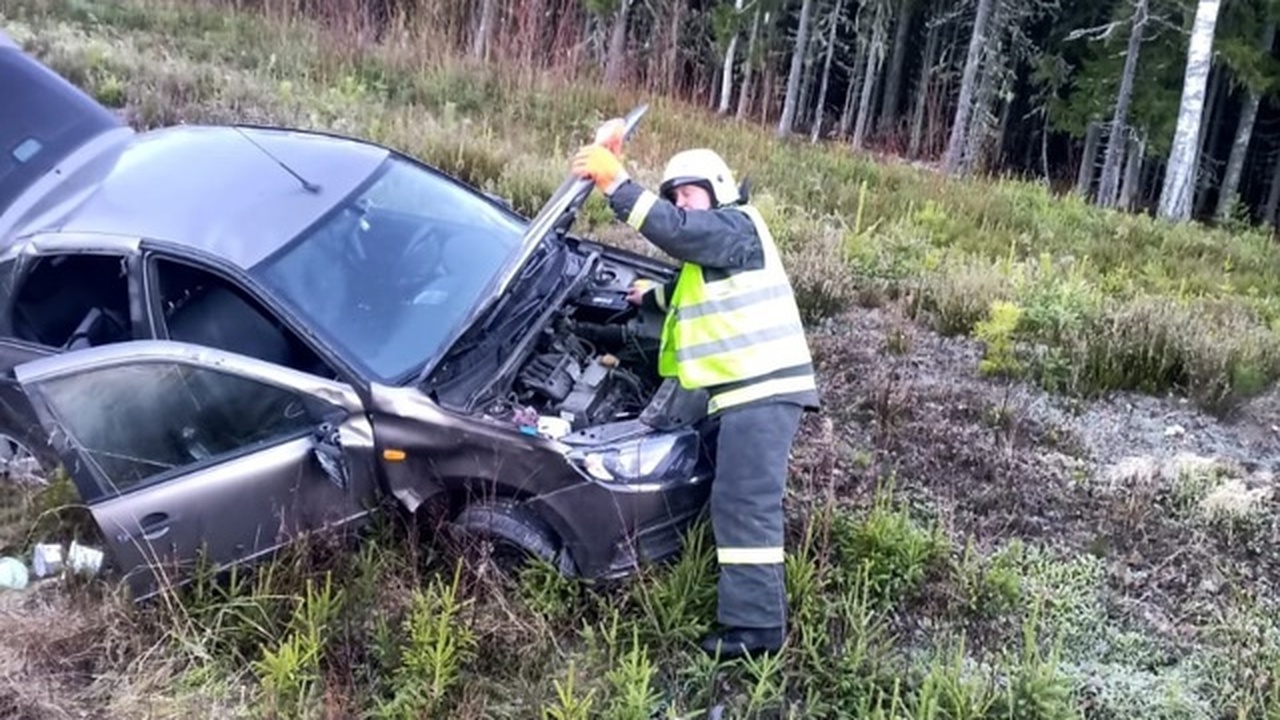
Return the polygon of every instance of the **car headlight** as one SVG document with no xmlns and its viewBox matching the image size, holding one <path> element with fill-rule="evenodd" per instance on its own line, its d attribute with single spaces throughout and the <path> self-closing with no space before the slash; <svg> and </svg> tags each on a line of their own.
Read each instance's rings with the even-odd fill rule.
<svg viewBox="0 0 1280 720">
<path fill-rule="evenodd" d="M 692 429 L 681 432 L 645 436 L 631 440 L 574 450 L 569 455 L 569 459 L 578 469 L 596 480 L 620 483 L 656 483 L 687 479 L 693 474 L 699 458 L 699 437 Z"/>
</svg>

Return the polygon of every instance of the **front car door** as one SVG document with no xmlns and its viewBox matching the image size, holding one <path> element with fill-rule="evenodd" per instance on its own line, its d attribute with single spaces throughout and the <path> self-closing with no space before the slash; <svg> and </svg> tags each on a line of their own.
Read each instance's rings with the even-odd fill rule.
<svg viewBox="0 0 1280 720">
<path fill-rule="evenodd" d="M 219 568 L 263 556 L 308 530 L 349 525 L 366 517 L 375 499 L 372 429 L 358 395 L 350 386 L 244 356 L 172 341 L 134 341 L 74 352 L 19 365 L 14 374 L 101 528 L 116 568 L 127 577 L 136 598 L 148 596 L 184 576 L 183 569 L 202 554 Z"/>
</svg>

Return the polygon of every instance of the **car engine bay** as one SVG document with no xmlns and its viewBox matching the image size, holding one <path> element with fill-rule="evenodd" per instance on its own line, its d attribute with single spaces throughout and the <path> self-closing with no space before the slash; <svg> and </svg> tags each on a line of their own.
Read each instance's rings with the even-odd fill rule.
<svg viewBox="0 0 1280 720">
<path fill-rule="evenodd" d="M 434 383 L 438 401 L 495 423 L 516 427 L 526 434 L 569 440 L 599 435 L 592 429 L 623 424 L 631 431 L 642 430 L 638 424 L 653 428 L 666 428 L 696 420 L 705 409 L 705 396 L 680 389 L 676 381 L 660 377 L 657 370 L 660 339 L 665 316 L 660 311 L 632 306 L 626 300 L 627 291 L 638 278 L 662 282 L 664 272 L 648 272 L 623 260 L 593 253 L 587 256 L 570 252 L 565 271 L 576 276 L 552 308 L 546 302 L 536 321 L 528 310 L 517 310 L 522 320 L 496 322 L 495 329 L 508 337 L 497 368 L 489 364 L 489 356 L 482 352 L 455 364 L 467 369 L 452 371 L 458 380 Z M 485 375 L 483 383 L 464 380 Z M 611 432 L 625 432 L 616 426 Z"/>
<path fill-rule="evenodd" d="M 541 332 L 528 359 L 520 366 L 505 401 L 520 409 L 533 408 L 540 417 L 555 417 L 564 421 L 563 428 L 574 431 L 640 416 L 662 383 L 656 368 L 663 317 L 659 314 L 630 306 L 624 296 L 639 273 L 620 264 L 603 261 L 580 291 Z"/>
</svg>

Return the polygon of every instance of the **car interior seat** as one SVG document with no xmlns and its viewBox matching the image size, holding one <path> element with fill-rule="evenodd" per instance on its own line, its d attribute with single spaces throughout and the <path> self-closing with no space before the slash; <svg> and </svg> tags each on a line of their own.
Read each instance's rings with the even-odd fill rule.
<svg viewBox="0 0 1280 720">
<path fill-rule="evenodd" d="M 288 339 L 283 332 L 250 303 L 228 288 L 215 286 L 204 290 L 181 306 L 168 320 L 169 337 L 173 340 L 221 349 L 281 365 L 290 365 L 292 356 Z"/>
</svg>

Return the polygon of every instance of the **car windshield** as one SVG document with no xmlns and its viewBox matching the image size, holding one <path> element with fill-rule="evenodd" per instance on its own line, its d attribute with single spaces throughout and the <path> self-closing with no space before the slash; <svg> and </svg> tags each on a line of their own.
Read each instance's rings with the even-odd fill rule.
<svg viewBox="0 0 1280 720">
<path fill-rule="evenodd" d="M 251 271 L 348 358 L 382 381 L 400 381 L 443 350 L 441 346 L 480 301 L 487 287 L 518 250 L 526 224 L 463 185 L 401 158 L 392 157 L 371 179 L 325 218 Z"/>
</svg>

